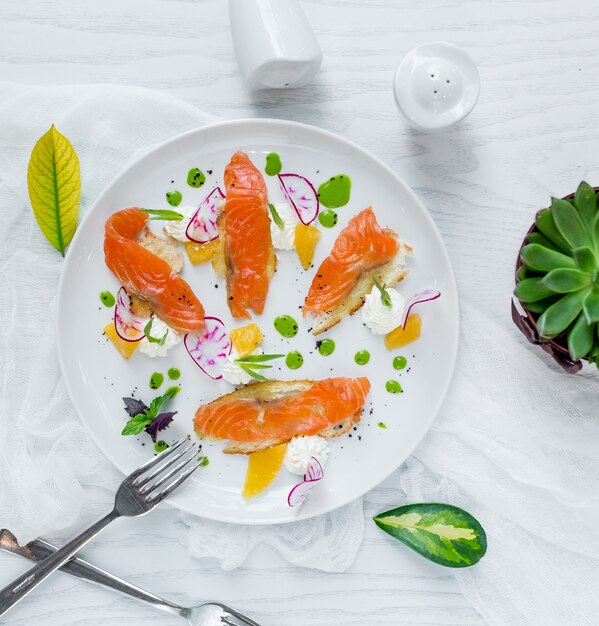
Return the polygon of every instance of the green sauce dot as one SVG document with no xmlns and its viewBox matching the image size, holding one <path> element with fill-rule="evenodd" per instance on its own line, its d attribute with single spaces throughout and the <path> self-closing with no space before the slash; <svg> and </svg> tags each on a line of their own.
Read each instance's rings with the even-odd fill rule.
<svg viewBox="0 0 599 626">
<path fill-rule="evenodd" d="M 162 373 L 158 372 L 154 372 L 151 376 L 149 385 L 151 389 L 158 389 L 162 384 L 164 380 L 164 376 Z"/>
<path fill-rule="evenodd" d="M 298 325 L 295 319 L 289 315 L 283 315 L 275 318 L 274 323 L 275 328 L 283 337 L 288 338 L 292 338 L 296 336 L 298 331 Z"/>
<path fill-rule="evenodd" d="M 286 360 L 286 364 L 288 368 L 293 370 L 298 369 L 303 365 L 304 359 L 302 355 L 299 351 L 292 351 L 287 354 Z"/>
<path fill-rule="evenodd" d="M 159 453 L 162 452 L 168 448 L 169 448 L 169 444 L 163 440 L 158 440 L 154 445 L 154 450 Z"/>
<path fill-rule="evenodd" d="M 394 380 L 388 380 L 385 386 L 387 391 L 390 393 L 394 394 L 403 393 L 403 390 L 399 382 Z"/>
<path fill-rule="evenodd" d="M 321 204 L 329 208 L 337 208 L 345 205 L 349 202 L 351 187 L 351 179 L 346 174 L 340 174 L 330 178 L 319 186 L 318 191 L 318 196 Z"/>
<path fill-rule="evenodd" d="M 401 370 L 405 368 L 407 364 L 407 359 L 403 356 L 398 356 L 393 359 L 393 365 L 394 369 L 399 370 Z"/>
<path fill-rule="evenodd" d="M 180 370 L 177 368 L 172 367 L 174 368 L 170 368 L 167 372 L 169 379 L 173 380 L 177 380 L 180 378 L 181 374 Z"/>
<path fill-rule="evenodd" d="M 205 182 L 206 178 L 203 172 L 198 168 L 191 168 L 188 173 L 187 177 L 187 181 L 188 185 L 192 187 L 197 188 L 201 187 Z"/>
<path fill-rule="evenodd" d="M 100 299 L 105 306 L 108 307 L 112 307 L 115 303 L 115 298 L 113 294 L 111 292 L 107 291 L 102 291 L 100 294 Z"/>
<path fill-rule="evenodd" d="M 166 193 L 166 199 L 168 203 L 172 206 L 177 206 L 181 203 L 182 199 L 182 195 L 179 191 L 175 190 L 174 191 L 170 191 Z"/>
<path fill-rule="evenodd" d="M 387 429 L 387 427 L 385 423 L 383 422 L 378 422 L 377 426 L 383 429 Z"/>
<path fill-rule="evenodd" d="M 167 388 L 166 392 L 165 390 L 165 394 L 168 393 L 172 393 L 174 398 L 181 390 L 181 387 L 177 385 L 175 385 Z"/>
<path fill-rule="evenodd" d="M 274 176 L 280 173 L 282 166 L 281 160 L 279 154 L 272 152 L 266 156 L 266 160 L 265 171 L 269 176 Z"/>
<path fill-rule="evenodd" d="M 323 211 L 319 212 L 318 218 L 321 225 L 326 228 L 332 228 L 338 223 L 338 218 L 337 214 L 334 210 L 330 209 L 326 209 Z"/>
<path fill-rule="evenodd" d="M 198 463 L 200 467 L 205 467 L 209 465 L 209 458 L 206 456 L 202 456 L 198 457 Z"/>
<path fill-rule="evenodd" d="M 319 352 L 323 356 L 329 356 L 334 352 L 335 348 L 335 342 L 331 339 L 327 338 L 316 342 L 316 346 Z"/>
<path fill-rule="evenodd" d="M 354 358 L 355 362 L 359 365 L 365 365 L 369 362 L 370 358 L 370 353 L 366 350 L 360 350 L 355 354 Z"/>
</svg>

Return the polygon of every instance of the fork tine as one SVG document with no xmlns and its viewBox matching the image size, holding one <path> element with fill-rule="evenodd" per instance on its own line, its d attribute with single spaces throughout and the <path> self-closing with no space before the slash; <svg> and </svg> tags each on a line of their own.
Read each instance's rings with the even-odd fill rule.
<svg viewBox="0 0 599 626">
<path fill-rule="evenodd" d="M 157 493 L 154 491 L 144 495 L 147 502 L 153 506 L 157 504 L 163 500 L 178 487 L 195 471 L 201 466 L 197 461 L 193 465 L 163 489 Z M 193 462 L 193 459 L 189 460 Z"/>
<path fill-rule="evenodd" d="M 227 613 L 231 615 L 226 615 L 221 618 L 224 619 L 232 617 L 240 621 L 242 626 L 260 626 L 259 624 L 247 616 L 230 607 L 225 605 L 221 605 Z M 225 623 L 230 624 L 234 626 L 239 626 L 237 622 L 225 621 Z"/>
<path fill-rule="evenodd" d="M 141 494 L 144 495 L 151 491 L 154 491 L 172 477 L 180 473 L 181 469 L 194 458 L 197 453 L 197 449 L 194 444 L 188 448 L 184 452 L 168 464 L 161 467 L 159 471 L 153 472 L 157 476 L 157 480 L 151 484 L 148 484 L 151 478 L 146 479 L 142 484 L 145 486 L 141 490 Z M 183 460 L 175 466 L 175 462 L 181 459 Z M 191 451 L 191 455 L 186 454 Z M 165 473 L 168 468 L 170 470 Z"/>
<path fill-rule="evenodd" d="M 144 473 L 146 470 L 158 464 L 163 460 L 169 456 L 176 450 L 185 442 L 190 440 L 190 436 L 186 436 L 178 441 L 161 453 L 149 460 L 132 473 L 132 474 L 128 477 L 132 479 L 137 477 Z"/>
<path fill-rule="evenodd" d="M 146 485 L 156 477 L 184 457 L 186 453 L 193 449 L 196 445 L 195 441 L 182 450 L 180 450 L 178 454 L 168 459 L 168 461 L 157 466 L 148 474 L 143 474 L 135 480 L 134 485 L 136 488 L 140 488 Z"/>
</svg>

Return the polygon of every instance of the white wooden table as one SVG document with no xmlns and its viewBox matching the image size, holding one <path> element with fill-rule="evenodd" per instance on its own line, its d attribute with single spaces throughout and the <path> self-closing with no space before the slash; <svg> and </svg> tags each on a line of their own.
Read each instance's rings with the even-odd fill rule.
<svg viewBox="0 0 599 626">
<path fill-rule="evenodd" d="M 226 0 L 114 0 L 65 2 L 31 0 L 0 3 L 0 78 L 30 84 L 107 82 L 139 85 L 171 93 L 225 118 L 258 116 L 288 118 L 325 127 L 357 141 L 394 167 L 427 204 L 447 242 L 463 297 L 477 300 L 507 326 L 514 254 L 535 210 L 550 196 L 570 192 L 582 177 L 596 184 L 599 179 L 599 45 L 599 6 L 595 0 L 484 0 L 309 0 L 304 4 L 326 56 L 317 82 L 300 90 L 247 95 L 240 81 L 230 39 Z M 351 571 L 336 576 L 292 567 L 268 549 L 258 549 L 241 569 L 226 574 L 215 563 L 201 564 L 191 559 L 175 537 L 181 530 L 172 511 L 163 510 L 140 520 L 119 520 L 85 552 L 96 562 L 157 593 L 182 600 L 218 597 L 252 613 L 266 625 L 456 626 L 479 625 L 486 623 L 463 599 L 450 572 L 428 563 L 404 549 L 392 550 L 374 526 L 367 523 L 366 541 Z M 448 40 L 466 48 L 478 63 L 482 81 L 481 99 L 470 119 L 449 133 L 429 137 L 407 129 L 396 111 L 390 86 L 394 68 L 407 49 L 429 40 Z M 2 622 L 16 626 L 173 625 L 180 622 L 110 593 L 58 574 Z M 382 488 L 365 500 L 367 517 L 395 502 L 393 490 Z M 0 555 L 3 580 L 23 570 L 23 564 L 12 556 Z"/>
</svg>

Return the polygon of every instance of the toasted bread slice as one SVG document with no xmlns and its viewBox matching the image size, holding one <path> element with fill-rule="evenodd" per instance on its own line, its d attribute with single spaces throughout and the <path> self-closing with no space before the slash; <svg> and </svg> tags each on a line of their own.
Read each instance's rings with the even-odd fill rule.
<svg viewBox="0 0 599 626">
<path fill-rule="evenodd" d="M 391 287 L 404 279 L 409 271 L 406 267 L 406 257 L 413 252 L 411 246 L 397 238 L 399 248 L 395 257 L 387 263 L 364 273 L 357 282 L 341 304 L 330 311 L 316 315 L 313 319 L 312 334 L 317 335 L 328 330 L 340 322 L 345 315 L 352 315 L 363 306 L 366 297 L 371 291 L 374 285 L 373 277 L 374 275 L 379 283 Z"/>
</svg>

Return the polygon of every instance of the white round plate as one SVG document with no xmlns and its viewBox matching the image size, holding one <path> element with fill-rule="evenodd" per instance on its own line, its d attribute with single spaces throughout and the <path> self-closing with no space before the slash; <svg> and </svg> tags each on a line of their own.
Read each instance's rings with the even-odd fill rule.
<svg viewBox="0 0 599 626">
<path fill-rule="evenodd" d="M 198 406 L 232 390 L 226 382 L 210 380 L 189 357 L 182 343 L 174 347 L 165 358 L 152 359 L 138 352 L 125 361 L 101 333 L 114 312 L 100 303 L 99 293 L 106 289 L 115 294 L 120 284 L 104 264 L 103 245 L 104 223 L 111 214 L 126 207 L 169 208 L 164 193 L 175 188 L 183 193 L 183 204 L 197 205 L 215 185 L 222 185 L 222 171 L 235 150 L 245 150 L 262 171 L 267 153 L 280 153 L 284 171 L 305 175 L 316 186 L 340 172 L 352 178 L 350 203 L 338 209 L 339 223 L 334 229 L 323 229 L 314 260 L 315 268 L 330 251 L 334 240 L 351 216 L 371 205 L 380 224 L 391 228 L 414 247 L 409 276 L 398 287 L 406 297 L 429 287 L 442 291 L 441 299 L 417 307 L 423 321 L 423 337 L 402 350 L 387 352 L 383 336 L 374 336 L 363 326 L 359 312 L 318 338 L 330 337 L 337 343 L 334 354 L 324 358 L 315 349 L 316 338 L 309 333 L 310 321 L 301 317 L 300 307 L 316 269 L 302 271 L 295 251 L 279 252 L 278 270 L 272 282 L 264 314 L 256 319 L 265 334 L 263 347 L 268 353 L 300 350 L 306 359 L 302 368 L 291 372 L 283 363 L 272 370 L 271 376 L 284 379 L 369 376 L 372 386 L 360 425 L 351 434 L 332 441 L 324 479 L 299 508 L 289 508 L 286 495 L 299 478 L 283 469 L 267 491 L 248 502 L 241 495 L 248 458 L 222 454 L 222 443 L 203 443 L 203 452 L 211 463 L 199 471 L 168 500 L 178 508 L 213 520 L 250 524 L 278 523 L 312 517 L 344 505 L 376 486 L 405 460 L 426 433 L 445 396 L 452 377 L 457 350 L 459 326 L 457 288 L 446 249 L 432 219 L 412 191 L 395 173 L 360 147 L 336 135 L 311 126 L 279 120 L 240 120 L 209 125 L 178 136 L 143 156 L 113 181 L 97 200 L 80 226 L 68 252 L 59 289 L 58 324 L 59 358 L 68 389 L 79 415 L 102 452 L 123 472 L 128 474 L 154 454 L 149 435 L 120 436 L 126 417 L 121 398 L 134 392 L 147 403 L 158 393 L 148 387 L 152 372 L 180 368 L 182 392 L 168 406 L 179 413 L 160 437 L 171 442 L 193 431 L 192 420 Z M 207 315 L 219 316 L 229 328 L 245 322 L 234 323 L 227 309 L 224 282 L 216 280 L 209 264 L 193 266 L 186 260 L 183 274 L 205 306 Z M 273 318 L 286 312 L 300 321 L 300 332 L 293 340 L 284 339 L 273 329 Z M 199 167 L 208 175 L 205 185 L 197 190 L 185 183 L 191 167 Z M 276 177 L 265 176 L 271 202 L 283 200 Z M 392 395 L 384 387 L 388 379 L 399 379 L 405 393 Z M 355 352 L 367 348 L 372 356 L 366 367 L 354 363 Z M 400 372 L 392 368 L 393 357 L 400 353 L 408 359 L 408 367 Z"/>
</svg>

